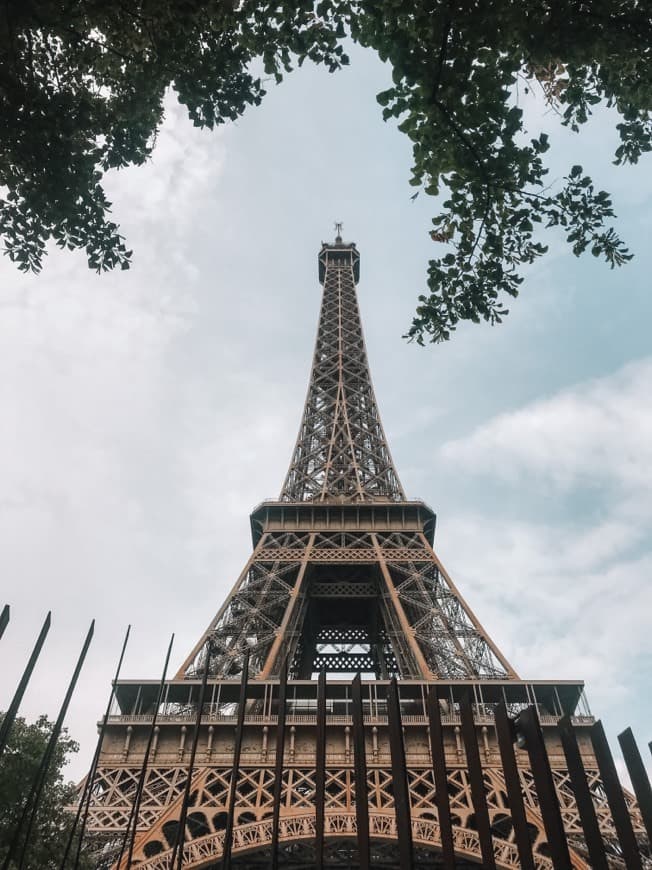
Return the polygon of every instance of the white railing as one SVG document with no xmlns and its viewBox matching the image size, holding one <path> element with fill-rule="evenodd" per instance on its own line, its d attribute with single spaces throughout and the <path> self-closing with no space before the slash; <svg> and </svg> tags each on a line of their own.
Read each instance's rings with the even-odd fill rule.
<svg viewBox="0 0 652 870">
<path fill-rule="evenodd" d="M 152 714 L 122 714 L 108 716 L 108 724 L 148 724 L 152 722 Z M 159 713 L 156 720 L 160 724 L 184 724 L 193 723 L 196 719 L 196 712 L 176 713 L 169 714 Z M 237 724 L 237 716 L 209 713 L 202 716 L 201 724 Z M 287 714 L 285 722 L 289 725 L 315 725 L 317 721 L 316 714 Z M 245 715 L 245 725 L 277 725 L 278 715 Z M 353 720 L 351 715 L 326 714 L 327 725 L 353 725 Z M 402 715 L 401 720 L 403 725 L 428 726 L 428 717 L 424 715 Z M 364 723 L 371 725 L 387 725 L 388 719 L 386 715 L 364 715 Z M 556 715 L 539 714 L 539 722 L 545 726 L 555 726 L 561 717 Z M 583 726 L 592 725 L 595 720 L 593 716 L 572 716 L 571 721 L 574 725 Z M 494 719 L 490 714 L 475 714 L 474 719 L 476 725 L 494 725 Z M 461 725 L 461 717 L 456 714 L 441 715 L 442 725 Z"/>
</svg>

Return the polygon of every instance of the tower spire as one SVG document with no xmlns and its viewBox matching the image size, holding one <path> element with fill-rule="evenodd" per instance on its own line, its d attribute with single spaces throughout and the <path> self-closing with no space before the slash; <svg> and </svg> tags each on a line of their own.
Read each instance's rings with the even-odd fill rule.
<svg viewBox="0 0 652 870">
<path fill-rule="evenodd" d="M 356 293 L 356 285 L 359 279 L 360 256 L 354 243 L 343 243 L 341 235 L 342 223 L 335 223 L 336 237 L 334 244 L 324 243 L 319 254 L 319 279 L 324 289 L 309 387 L 297 440 L 280 498 L 284 501 L 356 502 L 375 501 L 404 501 L 405 496 L 391 457 L 377 407 L 369 370 Z"/>
</svg>

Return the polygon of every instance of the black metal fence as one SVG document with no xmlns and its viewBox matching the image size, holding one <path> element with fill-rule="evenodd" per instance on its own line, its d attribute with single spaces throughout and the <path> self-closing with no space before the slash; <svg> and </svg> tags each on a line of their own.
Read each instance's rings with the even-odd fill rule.
<svg viewBox="0 0 652 870">
<path fill-rule="evenodd" d="M 571 717 L 566 714 L 556 723 L 582 828 L 587 855 L 593 868 L 608 868 L 614 859 L 629 870 L 650 867 L 652 835 L 652 788 L 631 729 L 623 730 L 618 739 L 649 843 L 637 839 L 614 761 L 600 721 L 590 725 L 590 738 L 616 836 L 607 843 L 600 828 Z M 518 772 L 515 745 L 527 751 L 550 855 L 555 870 L 568 870 L 572 867 L 568 840 L 536 706 L 529 706 L 512 716 L 504 701 L 491 705 L 520 867 L 534 870 L 535 861 Z M 54 725 L 5 852 L 2 870 L 22 870 L 29 865 L 30 834 L 43 797 L 46 778 L 73 694 L 93 636 L 94 621 L 89 628 Z M 393 678 L 387 688 L 386 705 L 397 834 L 397 862 L 401 870 L 412 870 L 414 863 L 411 811 L 398 682 Z M 441 867 L 454 870 L 456 863 L 444 748 L 442 705 L 449 698 L 436 683 L 428 687 L 426 708 L 441 841 Z M 496 862 L 472 697 L 464 692 L 457 700 L 476 827 L 484 868 L 495 868 Z M 130 633 L 126 631 L 91 767 L 80 791 L 60 870 L 79 866 L 99 757 Z M 316 720 L 315 867 L 324 867 L 325 832 L 326 732 L 327 721 L 326 676 L 322 672 L 317 681 Z M 246 707 L 251 686 L 245 664 L 238 696 L 233 760 L 222 861 L 223 870 L 230 869 L 234 830 L 233 819 Z M 162 702 L 172 645 L 170 641 L 160 682 L 138 784 L 115 866 L 131 867 L 141 795 L 158 713 Z M 287 697 L 287 670 L 283 671 L 278 688 L 277 773 L 269 867 L 274 870 L 279 867 L 279 830 Z M 350 684 L 355 792 L 360 795 L 366 792 L 365 715 L 359 674 Z M 169 870 L 181 870 L 184 860 L 185 820 L 191 798 L 191 778 L 206 699 L 208 673 L 203 674 L 196 710 L 195 727 L 178 830 Z M 17 688 L 0 724 L 0 760 L 4 752 L 22 700 L 50 630 L 51 616 L 48 612 Z M 371 864 L 369 810 L 365 800 L 355 802 L 359 870 L 369 870 Z M 10 623 L 10 609 L 6 605 L 0 615 L 0 639 Z"/>
</svg>

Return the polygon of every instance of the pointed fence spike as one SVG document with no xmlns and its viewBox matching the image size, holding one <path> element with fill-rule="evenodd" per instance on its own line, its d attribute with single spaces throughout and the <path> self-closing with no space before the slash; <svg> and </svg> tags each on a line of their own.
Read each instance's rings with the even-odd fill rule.
<svg viewBox="0 0 652 870">
<path fill-rule="evenodd" d="M 160 707 L 163 699 L 168 667 L 175 636 L 173 632 L 170 639 L 160 680 L 147 743 L 141 766 L 138 782 L 124 834 L 118 859 L 115 864 L 115 870 L 120 870 L 125 849 L 127 849 L 126 867 L 131 868 L 141 800 L 148 767 L 150 754 Z"/>
<path fill-rule="evenodd" d="M 11 862 L 20 847 L 21 839 L 23 844 L 17 861 L 18 870 L 23 870 L 28 854 L 30 843 L 30 836 L 49 769 L 70 703 L 94 633 L 95 620 L 93 620 L 87 633 L 79 656 L 60 709 L 48 741 L 38 769 L 33 780 L 29 793 L 23 807 L 21 815 L 8 849 L 2 870 L 6 870 L 11 866 Z"/>
<path fill-rule="evenodd" d="M 629 774 L 646 830 L 650 844 L 652 844 L 652 788 L 631 728 L 627 729 L 617 736 Z"/>
<path fill-rule="evenodd" d="M 591 739 L 603 786 L 624 859 L 628 870 L 642 870 L 641 857 L 633 830 L 632 824 L 614 762 L 601 721 L 597 720 L 591 729 Z"/>
<path fill-rule="evenodd" d="M 51 612 L 48 612 L 28 662 L 9 707 L 0 724 L 0 759 L 5 748 L 23 697 L 51 626 Z"/>
<path fill-rule="evenodd" d="M 81 852 L 90 804 L 92 789 L 111 706 L 115 693 L 130 633 L 131 628 L 129 624 L 124 638 L 114 678 L 112 682 L 106 709 L 102 722 L 94 755 L 78 804 L 75 819 L 70 831 L 64 854 L 60 866 L 60 870 L 64 870 L 73 844 L 81 815 L 81 825 L 78 835 L 78 842 L 73 865 L 74 870 L 78 869 L 81 856 Z"/>
<path fill-rule="evenodd" d="M 0 639 L 2 638 L 10 620 L 10 608 L 9 604 L 5 604 L 1 613 L 0 614 Z"/>
</svg>

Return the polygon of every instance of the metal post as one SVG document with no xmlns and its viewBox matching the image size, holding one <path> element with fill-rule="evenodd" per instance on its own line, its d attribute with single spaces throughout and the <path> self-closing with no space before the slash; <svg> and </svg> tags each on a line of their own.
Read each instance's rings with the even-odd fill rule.
<svg viewBox="0 0 652 870">
<path fill-rule="evenodd" d="M 97 744 L 90 769 L 86 779 L 84 789 L 80 797 L 76 814 L 69 836 L 64 855 L 60 865 L 60 870 L 64 870 L 74 839 L 83 806 L 83 814 L 81 827 L 79 831 L 79 838 L 73 866 L 74 870 L 78 868 L 92 793 L 92 789 L 111 706 L 115 692 L 115 685 L 118 680 L 130 632 L 131 626 L 128 626 L 122 647 L 118 663 L 101 726 Z"/>
<path fill-rule="evenodd" d="M 286 705 L 288 665 L 286 658 L 280 672 L 278 710 L 275 769 L 275 779 L 274 786 L 271 849 L 271 870 L 278 870 L 278 848 L 279 838 L 280 808 L 282 796 L 284 760 L 285 736 Z"/>
<path fill-rule="evenodd" d="M 413 870 L 413 850 L 409 788 L 400 707 L 400 702 L 396 678 L 392 677 L 388 689 L 388 723 L 394 799 L 398 841 L 399 863 L 400 870 Z"/>
<path fill-rule="evenodd" d="M 583 829 L 590 860 L 593 870 L 609 870 L 603 839 L 600 830 L 595 808 L 588 784 L 577 741 L 575 731 L 568 715 L 559 720 L 558 727 L 575 799 Z"/>
<path fill-rule="evenodd" d="M 628 771 L 650 843 L 652 846 L 652 789 L 636 743 L 630 727 L 617 736 Z"/>
<path fill-rule="evenodd" d="M 572 870 L 571 861 L 560 809 L 542 732 L 535 706 L 530 706 L 520 714 L 516 720 L 516 726 L 522 733 L 525 739 L 543 822 L 553 863 L 555 870 Z"/>
<path fill-rule="evenodd" d="M 188 770 L 181 809 L 176 839 L 170 864 L 171 870 L 173 870 L 175 863 L 175 858 L 178 852 L 177 870 L 182 870 L 183 864 L 183 853 L 185 842 L 185 831 L 188 807 L 191 794 L 191 787 L 195 760 L 205 699 L 207 682 L 210 668 L 211 648 L 211 642 L 210 637 L 206 643 L 206 655 L 205 664 L 199 696 L 193 739 L 188 766 Z"/>
<path fill-rule="evenodd" d="M 51 612 L 48 612 L 28 662 L 9 707 L 0 725 L 0 758 L 5 748 L 22 699 L 50 628 L 51 622 Z M 8 605 L 4 608 L 8 612 Z"/>
<path fill-rule="evenodd" d="M 460 701 L 461 728 L 465 749 L 471 790 L 471 794 L 483 863 L 484 870 L 496 870 L 491 829 L 476 731 L 471 703 L 468 692 L 465 692 Z"/>
<path fill-rule="evenodd" d="M 325 829 L 325 791 L 326 769 L 326 673 L 323 668 L 319 673 L 317 687 L 317 718 L 316 747 L 315 798 L 316 825 L 315 848 L 315 870 L 323 870 Z"/>
<path fill-rule="evenodd" d="M 456 866 L 454 848 L 447 775 L 439 699 L 437 686 L 431 684 L 428 689 L 427 702 L 429 722 L 432 763 L 435 786 L 435 798 L 438 814 L 442 846 L 442 855 L 444 870 L 455 870 Z"/>
<path fill-rule="evenodd" d="M 603 785 L 620 845 L 622 850 L 624 860 L 628 870 L 642 870 L 641 859 L 631 821 L 617 773 L 602 724 L 599 720 L 591 728 L 591 738 Z"/>
<path fill-rule="evenodd" d="M 243 734 L 248 682 L 249 652 L 244 657 L 241 679 L 236 729 L 234 743 L 233 762 L 229 787 L 227 806 L 227 818 L 223 849 L 222 870 L 230 870 L 235 808 Z"/>
<path fill-rule="evenodd" d="M 514 749 L 514 738 L 513 723 L 508 715 L 505 703 L 501 701 L 496 707 L 494 713 L 494 718 L 499 749 L 508 798 L 514 834 L 519 855 L 520 867 L 524 870 L 535 870 L 531 839 L 526 815 L 518 769 Z"/>
<path fill-rule="evenodd" d="M 49 739 L 38 770 L 35 776 L 4 862 L 2 870 L 7 870 L 18 847 L 20 840 L 24 835 L 23 843 L 18 862 L 18 869 L 22 870 L 26 859 L 30 842 L 30 835 L 38 808 L 40 799 L 48 771 L 76 684 L 87 654 L 94 632 L 94 619 L 88 631 L 56 721 Z"/>
<path fill-rule="evenodd" d="M 174 634 L 172 634 L 167 651 L 161 678 L 158 690 L 145 752 L 142 763 L 137 786 L 123 838 L 119 855 L 115 865 L 116 870 L 120 870 L 121 864 L 128 840 L 129 844 L 126 865 L 127 870 L 131 867 L 135 839 L 136 835 L 140 805 L 146 776 L 148 763 L 160 706 L 165 688 L 165 683 L 169 661 L 174 640 Z M 133 832 L 130 831 L 133 821 Z"/>
<path fill-rule="evenodd" d="M 368 811 L 368 793 L 364 725 L 361 691 L 361 681 L 359 672 L 351 683 L 352 716 L 354 755 L 355 806 L 356 812 L 358 850 L 359 854 L 359 870 L 370 870 L 369 816 Z"/>
</svg>

